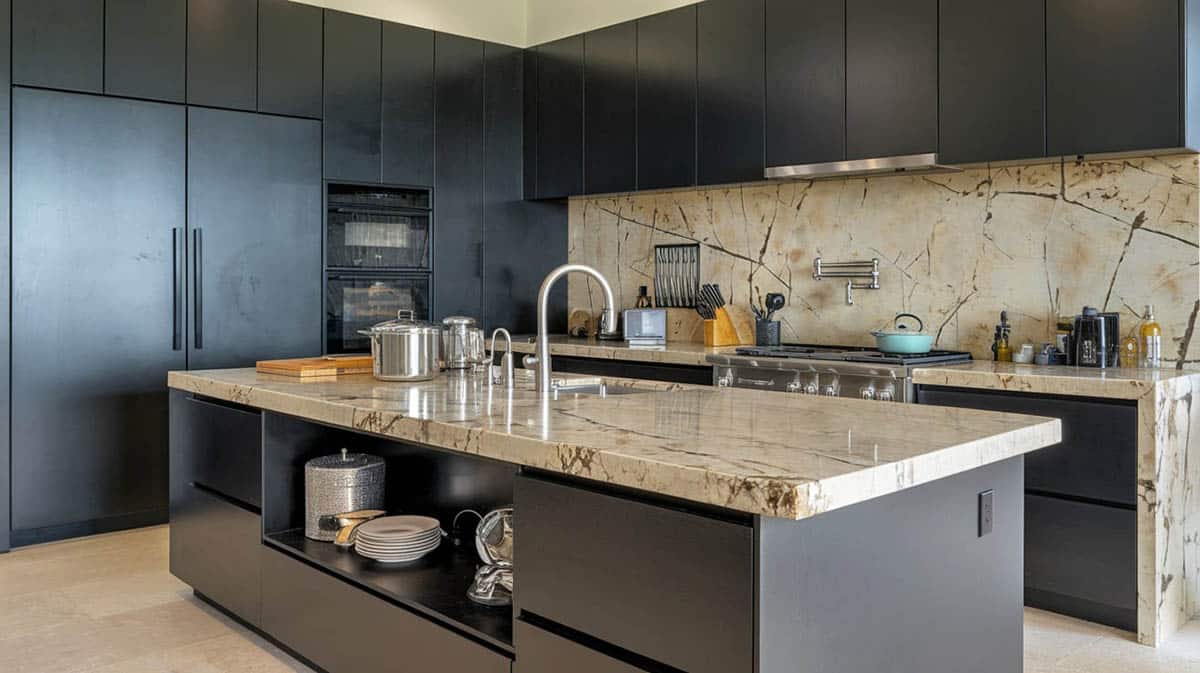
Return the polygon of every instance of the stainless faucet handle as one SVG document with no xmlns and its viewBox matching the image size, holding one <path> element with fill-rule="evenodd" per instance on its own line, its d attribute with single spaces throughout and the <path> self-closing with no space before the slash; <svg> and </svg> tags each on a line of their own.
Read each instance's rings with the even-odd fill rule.
<svg viewBox="0 0 1200 673">
<path fill-rule="evenodd" d="M 496 328 L 493 332 L 491 338 L 491 347 L 489 351 L 491 359 L 494 360 L 496 349 L 496 335 L 503 335 L 505 342 L 505 350 L 500 363 L 500 372 L 498 377 L 493 372 L 494 363 L 490 360 L 488 364 L 489 378 L 489 383 L 499 383 L 498 378 L 502 380 L 506 387 L 511 390 L 514 386 L 514 370 L 511 334 L 504 328 Z"/>
</svg>

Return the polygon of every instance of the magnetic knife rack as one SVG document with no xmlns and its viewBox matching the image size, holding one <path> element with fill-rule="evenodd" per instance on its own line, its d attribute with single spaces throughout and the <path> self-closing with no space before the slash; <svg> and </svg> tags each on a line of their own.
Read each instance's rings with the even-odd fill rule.
<svg viewBox="0 0 1200 673">
<path fill-rule="evenodd" d="M 813 279 L 818 280 L 833 278 L 846 278 L 846 305 L 853 305 L 853 290 L 860 289 L 880 290 L 879 275 L 879 259 L 875 258 L 869 261 L 831 262 L 823 262 L 820 256 L 814 259 L 814 266 Z M 854 282 L 860 280 L 865 282 Z"/>
</svg>

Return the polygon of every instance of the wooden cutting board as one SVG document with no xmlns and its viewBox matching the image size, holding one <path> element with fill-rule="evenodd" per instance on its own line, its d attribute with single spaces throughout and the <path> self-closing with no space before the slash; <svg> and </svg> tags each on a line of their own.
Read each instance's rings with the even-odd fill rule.
<svg viewBox="0 0 1200 673">
<path fill-rule="evenodd" d="M 371 355 L 353 355 L 351 356 L 334 356 L 260 361 L 256 362 L 256 372 L 304 378 L 369 373 L 373 372 L 373 361 Z"/>
</svg>

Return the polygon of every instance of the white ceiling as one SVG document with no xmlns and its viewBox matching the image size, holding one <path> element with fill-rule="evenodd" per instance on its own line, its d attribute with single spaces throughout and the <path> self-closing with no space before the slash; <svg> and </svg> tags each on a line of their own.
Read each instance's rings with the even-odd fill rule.
<svg viewBox="0 0 1200 673">
<path fill-rule="evenodd" d="M 522 47 L 525 47 L 684 5 L 693 4 L 700 0 L 292 0 L 421 27 Z"/>
</svg>

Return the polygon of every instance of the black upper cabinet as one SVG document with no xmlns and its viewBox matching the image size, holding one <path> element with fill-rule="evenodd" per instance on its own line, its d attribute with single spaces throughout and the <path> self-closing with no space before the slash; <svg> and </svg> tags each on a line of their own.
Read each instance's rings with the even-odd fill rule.
<svg viewBox="0 0 1200 673">
<path fill-rule="evenodd" d="M 104 37 L 104 93 L 111 95 L 179 102 L 185 99 L 187 8 L 187 0 L 107 0 L 105 4 Z"/>
<path fill-rule="evenodd" d="M 538 159 L 539 165 L 537 191 L 538 198 L 560 198 L 582 193 L 584 188 L 583 171 L 583 123 L 584 76 L 583 72 L 584 39 L 582 34 L 542 45 L 538 49 L 538 82 L 540 94 L 538 100 Z"/>
<path fill-rule="evenodd" d="M 382 36 L 382 58 L 383 104 L 382 133 L 383 181 L 387 183 L 426 186 L 433 185 L 434 127 L 434 71 L 435 35 L 432 31 L 393 23 L 383 23 Z"/>
<path fill-rule="evenodd" d="M 938 57 L 937 52 L 938 0 L 846 0 L 846 109 L 847 159 L 858 159 L 936 152 L 938 144 Z"/>
<path fill-rule="evenodd" d="M 480 316 L 483 312 L 482 293 L 482 241 L 485 152 L 484 137 L 484 44 L 477 40 L 437 33 L 436 41 L 435 106 L 436 113 L 434 301 L 433 315 L 437 320 L 450 315 Z"/>
<path fill-rule="evenodd" d="M 376 183 L 381 180 L 381 21 L 336 11 L 325 10 L 324 75 L 324 172 L 326 178 Z"/>
<path fill-rule="evenodd" d="M 191 104 L 255 111 L 257 92 L 257 3 L 253 0 L 188 0 L 187 52 L 187 102 Z"/>
<path fill-rule="evenodd" d="M 696 181 L 696 156 L 697 8 L 693 5 L 643 18 L 638 21 L 638 189 L 652 189 L 694 185 Z"/>
<path fill-rule="evenodd" d="M 1179 3 L 1160 0 L 1046 0 L 1047 140 L 1049 155 L 1068 155 L 1177 147 L 1183 144 L 1181 129 L 1181 35 Z"/>
<path fill-rule="evenodd" d="M 18 84 L 99 93 L 103 91 L 104 35 L 104 0 L 14 0 L 12 7 L 12 54 L 13 84 Z"/>
<path fill-rule="evenodd" d="M 846 157 L 846 77 L 845 0 L 766 0 L 766 162 L 769 167 L 840 161 Z"/>
<path fill-rule="evenodd" d="M 697 158 L 698 184 L 714 184 L 762 180 L 764 170 L 764 0 L 709 0 L 698 5 L 698 60 Z"/>
<path fill-rule="evenodd" d="M 539 91 L 537 80 L 537 64 L 538 58 L 537 47 L 526 49 L 523 67 L 523 156 L 523 197 L 529 201 L 537 198 L 536 192 L 538 169 L 537 136 L 537 118 Z"/>
<path fill-rule="evenodd" d="M 637 28 L 636 22 L 628 22 L 585 33 L 585 148 L 585 192 L 591 194 L 636 190 Z"/>
<path fill-rule="evenodd" d="M 303 117 L 320 118 L 322 110 L 322 48 L 323 14 L 320 8 L 284 0 L 259 0 L 258 47 L 258 110 L 262 112 Z"/>
<path fill-rule="evenodd" d="M 948 164 L 1033 158 L 1045 155 L 1044 93 L 1045 67 L 1044 0 L 1009 0 L 999 3 L 989 0 L 941 0 L 939 26 L 939 159 Z"/>
</svg>

